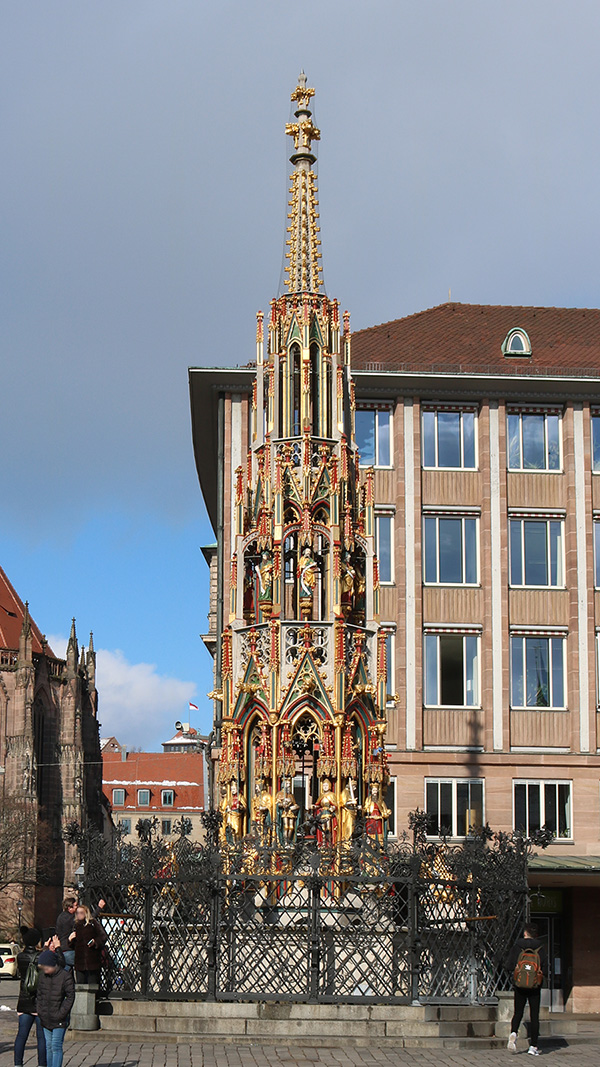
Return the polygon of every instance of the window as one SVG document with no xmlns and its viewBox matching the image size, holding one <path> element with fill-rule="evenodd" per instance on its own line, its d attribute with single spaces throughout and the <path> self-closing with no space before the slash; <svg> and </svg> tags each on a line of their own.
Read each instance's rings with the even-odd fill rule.
<svg viewBox="0 0 600 1067">
<path fill-rule="evenodd" d="M 395 693 L 395 676 L 394 665 L 395 643 L 395 633 L 389 632 L 385 635 L 386 651 L 386 696 L 388 702 L 393 701 Z"/>
<path fill-rule="evenodd" d="M 529 636 L 511 636 L 511 707 L 565 708 L 564 661 L 564 637 Z"/>
<path fill-rule="evenodd" d="M 118 827 L 123 835 L 129 835 L 131 832 L 131 819 L 127 818 L 123 818 L 118 820 Z"/>
<path fill-rule="evenodd" d="M 424 410 L 422 417 L 423 455 L 423 466 L 430 468 L 455 468 L 476 469 L 475 431 L 475 412 L 466 410 Z"/>
<path fill-rule="evenodd" d="M 600 472 L 600 410 L 592 414 L 591 422 L 592 426 L 592 469 L 596 472 Z"/>
<path fill-rule="evenodd" d="M 477 584 L 478 577 L 477 554 L 477 518 L 425 516 L 424 521 L 425 560 L 424 569 L 424 579 L 426 583 L 447 584 Z"/>
<path fill-rule="evenodd" d="M 564 524 L 562 520 L 539 520 L 511 519 L 509 523 L 510 543 L 510 580 L 512 586 L 545 586 L 560 587 L 564 585 Z"/>
<path fill-rule="evenodd" d="M 168 790 L 162 790 L 161 797 L 161 802 L 162 806 L 172 807 L 174 803 L 174 791 L 170 789 Z"/>
<path fill-rule="evenodd" d="M 141 807 L 148 807 L 150 804 L 150 789 L 138 789 L 138 805 Z"/>
<path fill-rule="evenodd" d="M 388 784 L 385 795 L 385 803 L 390 811 L 390 815 L 388 819 L 388 835 L 392 837 L 396 836 L 395 830 L 396 812 L 396 778 L 392 776 Z"/>
<path fill-rule="evenodd" d="M 392 550 L 393 528 L 393 515 L 389 514 L 380 514 L 376 516 L 376 549 L 379 565 L 379 576 L 380 582 L 389 584 L 393 582 L 393 563 Z"/>
<path fill-rule="evenodd" d="M 426 634 L 424 639 L 425 681 L 425 704 L 429 706 L 479 706 L 479 637 L 473 634 L 459 635 L 449 634 Z"/>
<path fill-rule="evenodd" d="M 391 411 L 384 409 L 357 409 L 355 415 L 355 436 L 360 455 L 360 466 L 368 466 L 387 467 L 391 465 Z"/>
<path fill-rule="evenodd" d="M 504 355 L 513 356 L 530 356 L 532 353 L 531 343 L 528 334 L 521 328 L 513 328 L 508 333 L 502 345 L 502 351 Z"/>
<path fill-rule="evenodd" d="M 514 831 L 530 836 L 545 825 L 557 838 L 572 838 L 573 834 L 572 821 L 571 782 L 565 781 L 514 781 Z"/>
<path fill-rule="evenodd" d="M 595 519 L 593 524 L 594 538 L 594 584 L 596 588 L 600 588 L 600 519 Z"/>
<path fill-rule="evenodd" d="M 507 428 L 508 470 L 560 470 L 560 416 L 555 413 L 522 413 L 508 413 L 507 418 Z"/>
<path fill-rule="evenodd" d="M 125 788 L 114 788 L 112 791 L 112 803 L 114 807 L 122 807 L 125 803 Z"/>
<path fill-rule="evenodd" d="M 428 822 L 428 836 L 437 836 L 466 837 L 471 830 L 484 825 L 483 802 L 483 781 L 475 779 L 428 779 L 425 783 L 425 806 Z"/>
<path fill-rule="evenodd" d="M 172 823 L 171 819 L 163 819 L 161 822 L 161 832 L 163 836 L 167 836 L 171 834 L 172 830 Z"/>
</svg>

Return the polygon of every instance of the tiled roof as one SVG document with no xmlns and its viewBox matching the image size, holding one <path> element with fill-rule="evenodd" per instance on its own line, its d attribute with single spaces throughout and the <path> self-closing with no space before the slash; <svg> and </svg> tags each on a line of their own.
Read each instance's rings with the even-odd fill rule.
<svg viewBox="0 0 600 1067">
<path fill-rule="evenodd" d="M 580 374 L 584 376 L 600 376 L 600 309 L 482 305 L 447 303 L 397 320 L 355 332 L 352 336 L 352 365 L 355 370 L 410 372 L 455 372 L 466 371 L 495 374 Z M 532 356 L 505 356 L 500 348 L 509 331 L 519 326 L 528 333 L 532 349 Z"/>
<path fill-rule="evenodd" d="M 19 640 L 23 624 L 25 607 L 2 568 L 0 566 L 0 648 L 4 649 L 17 650 L 19 646 Z M 33 653 L 42 654 L 42 633 L 30 615 Z M 55 658 L 54 653 L 50 647 L 46 644 L 46 653 L 50 658 Z"/>
<path fill-rule="evenodd" d="M 203 807 L 204 799 L 204 756 L 200 753 L 127 753 L 127 758 L 123 761 L 119 752 L 103 751 L 103 782 L 105 795 L 112 803 L 112 788 L 123 786 L 126 790 L 125 809 L 137 806 L 135 792 L 138 788 L 148 787 L 152 793 L 149 810 L 161 809 L 161 788 L 173 788 L 176 792 L 174 810 Z"/>
</svg>

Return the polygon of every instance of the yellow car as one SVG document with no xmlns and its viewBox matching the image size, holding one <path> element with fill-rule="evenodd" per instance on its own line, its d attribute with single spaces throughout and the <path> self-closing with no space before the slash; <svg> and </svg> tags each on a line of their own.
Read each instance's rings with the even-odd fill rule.
<svg viewBox="0 0 600 1067">
<path fill-rule="evenodd" d="M 0 978 L 18 978 L 17 963 L 17 957 L 19 950 L 18 946 L 13 943 L 0 943 Z"/>
</svg>

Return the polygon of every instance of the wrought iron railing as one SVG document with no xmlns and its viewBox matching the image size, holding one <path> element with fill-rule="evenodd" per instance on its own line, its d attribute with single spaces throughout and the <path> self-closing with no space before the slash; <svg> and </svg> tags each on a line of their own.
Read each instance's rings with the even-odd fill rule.
<svg viewBox="0 0 600 1067">
<path fill-rule="evenodd" d="M 510 983 L 502 963 L 524 920 L 527 907 L 527 858 L 533 843 L 518 837 L 481 832 L 454 846 L 427 844 L 422 817 L 411 836 L 384 850 L 363 834 L 342 848 L 320 849 L 305 835 L 290 849 L 272 848 L 251 837 L 224 851 L 215 846 L 218 814 L 206 813 L 210 842 L 198 847 L 189 842 L 185 820 L 175 845 L 155 836 L 156 824 L 144 820 L 139 824 L 140 844 L 126 844 L 124 838 L 110 845 L 69 828 L 70 840 L 79 844 L 86 873 L 80 890 L 92 906 L 102 897 L 106 902 L 102 920 L 108 936 L 102 978 L 103 989 L 117 998 L 391 1002 L 487 1002 Z"/>
</svg>

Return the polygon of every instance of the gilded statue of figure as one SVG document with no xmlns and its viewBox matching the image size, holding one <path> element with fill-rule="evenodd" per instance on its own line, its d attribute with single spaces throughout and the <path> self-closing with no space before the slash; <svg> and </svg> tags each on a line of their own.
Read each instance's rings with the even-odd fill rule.
<svg viewBox="0 0 600 1067">
<path fill-rule="evenodd" d="M 310 547 L 305 547 L 302 552 L 298 565 L 300 585 L 300 595 L 304 598 L 312 598 L 313 591 L 315 587 L 318 571 L 318 565 L 312 557 Z"/>
<path fill-rule="evenodd" d="M 219 807 L 224 817 L 222 828 L 222 835 L 227 843 L 231 844 L 235 841 L 241 840 L 243 828 L 243 819 L 246 806 L 245 798 L 239 791 L 237 783 L 234 779 L 230 784 L 229 791 L 224 784 L 221 788 L 222 798 Z"/>
<path fill-rule="evenodd" d="M 263 612 L 271 610 L 272 600 L 273 566 L 271 555 L 266 549 L 262 553 L 261 562 L 255 566 L 259 587 L 259 607 Z"/>
<path fill-rule="evenodd" d="M 352 565 L 349 551 L 344 551 L 342 555 L 341 564 L 341 602 L 342 612 L 346 615 L 352 611 L 354 598 L 355 582 L 357 577 L 356 572 Z"/>
<path fill-rule="evenodd" d="M 338 821 L 338 800 L 329 779 L 324 777 L 321 788 L 321 792 L 316 802 L 315 808 L 320 817 L 321 826 L 317 833 L 317 843 L 329 846 L 334 845 L 337 839 Z"/>
<path fill-rule="evenodd" d="M 380 797 L 380 786 L 376 783 L 372 783 L 370 787 L 369 794 L 364 804 L 365 824 L 365 828 L 367 835 L 377 840 L 380 844 L 384 844 L 384 821 L 389 818 L 391 811 Z"/>
<path fill-rule="evenodd" d="M 294 843 L 297 826 L 299 807 L 294 797 L 289 779 L 284 779 L 283 786 L 276 795 L 277 833 L 280 843 L 287 846 Z"/>
<path fill-rule="evenodd" d="M 349 776 L 341 795 L 340 813 L 341 827 L 341 839 L 344 841 L 350 841 L 353 835 L 355 827 L 358 809 L 357 792 L 357 781 Z"/>
<path fill-rule="evenodd" d="M 255 782 L 254 793 L 251 806 L 252 822 L 258 834 L 264 839 L 269 836 L 271 827 L 271 794 L 265 789 L 263 781 L 259 779 Z"/>
</svg>

